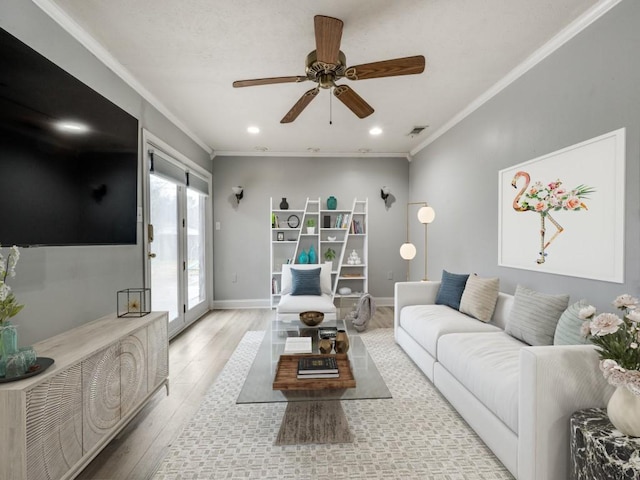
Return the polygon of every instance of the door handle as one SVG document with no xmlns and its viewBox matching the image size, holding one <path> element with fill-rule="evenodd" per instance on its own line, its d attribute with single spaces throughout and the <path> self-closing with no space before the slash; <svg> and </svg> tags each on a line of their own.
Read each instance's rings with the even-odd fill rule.
<svg viewBox="0 0 640 480">
<path fill-rule="evenodd" d="M 148 253 L 149 258 L 156 258 L 156 253 Z"/>
</svg>

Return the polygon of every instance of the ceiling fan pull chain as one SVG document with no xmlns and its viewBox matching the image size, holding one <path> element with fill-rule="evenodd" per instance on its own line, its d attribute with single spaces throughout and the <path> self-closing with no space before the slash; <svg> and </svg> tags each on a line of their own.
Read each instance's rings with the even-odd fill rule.
<svg viewBox="0 0 640 480">
<path fill-rule="evenodd" d="M 329 124 L 332 125 L 332 102 L 333 92 L 333 88 L 332 88 L 329 96 L 330 104 L 330 119 Z"/>
</svg>

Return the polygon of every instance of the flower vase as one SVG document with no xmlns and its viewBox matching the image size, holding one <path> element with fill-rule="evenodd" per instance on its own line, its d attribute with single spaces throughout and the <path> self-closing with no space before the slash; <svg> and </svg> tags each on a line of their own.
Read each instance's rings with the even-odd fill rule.
<svg viewBox="0 0 640 480">
<path fill-rule="evenodd" d="M 16 327 L 8 322 L 7 322 L 2 326 L 0 326 L 0 377 L 4 377 L 6 374 L 6 366 L 8 357 L 18 352 L 17 341 L 17 331 Z"/>
<path fill-rule="evenodd" d="M 628 390 L 626 386 L 620 386 L 616 388 L 607 405 L 607 413 L 610 420 L 616 429 L 625 435 L 633 437 L 640 437 L 640 396 L 635 395 Z"/>
<path fill-rule="evenodd" d="M 314 264 L 318 263 L 317 253 L 313 245 L 311 245 L 308 252 L 308 256 L 309 262 L 310 264 Z"/>
<path fill-rule="evenodd" d="M 345 330 L 338 330 L 336 334 L 335 341 L 335 349 L 336 353 L 341 354 L 346 354 L 349 349 L 349 339 L 347 334 Z"/>
<path fill-rule="evenodd" d="M 327 209 L 330 210 L 335 210 L 337 207 L 337 199 L 333 196 L 329 196 L 327 199 Z"/>
<path fill-rule="evenodd" d="M 286 197 L 282 197 L 282 200 L 279 206 L 281 210 L 288 210 L 289 206 L 288 201 L 287 203 Z"/>
<path fill-rule="evenodd" d="M 305 252 L 307 251 L 302 250 L 298 257 L 298 263 L 301 264 L 308 264 L 309 262 L 309 258 L 307 253 Z"/>
</svg>

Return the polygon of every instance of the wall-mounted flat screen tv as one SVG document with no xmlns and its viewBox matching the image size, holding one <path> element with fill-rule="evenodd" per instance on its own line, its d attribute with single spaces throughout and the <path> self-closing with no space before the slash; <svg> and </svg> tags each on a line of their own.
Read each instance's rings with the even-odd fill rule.
<svg viewBox="0 0 640 480">
<path fill-rule="evenodd" d="M 4 30 L 0 29 L 0 245 L 36 246 L 130 244 L 136 244 L 138 152 L 139 134 L 138 120 Z"/>
</svg>

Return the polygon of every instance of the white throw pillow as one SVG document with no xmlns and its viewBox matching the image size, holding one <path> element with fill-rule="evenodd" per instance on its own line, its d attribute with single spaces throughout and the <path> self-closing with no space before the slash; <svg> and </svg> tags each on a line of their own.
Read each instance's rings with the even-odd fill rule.
<svg viewBox="0 0 640 480">
<path fill-rule="evenodd" d="M 320 277 L 320 287 L 323 294 L 331 295 L 332 291 L 331 282 L 331 264 L 321 263 L 323 264 L 288 264 L 282 265 L 281 292 L 282 295 L 291 294 L 292 288 L 292 277 L 291 270 L 292 268 L 297 269 L 304 270 L 321 268 Z"/>
</svg>

